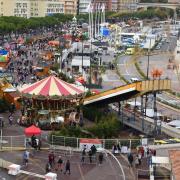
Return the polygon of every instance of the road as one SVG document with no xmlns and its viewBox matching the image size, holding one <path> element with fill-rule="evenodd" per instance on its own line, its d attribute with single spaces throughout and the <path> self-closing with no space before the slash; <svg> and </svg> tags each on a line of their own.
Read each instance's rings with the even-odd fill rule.
<svg viewBox="0 0 180 180">
<path fill-rule="evenodd" d="M 127 55 L 120 57 L 118 60 L 118 66 L 119 70 L 124 77 L 129 81 L 131 81 L 131 78 L 137 78 L 140 80 L 142 80 L 142 78 L 138 72 L 134 64 L 132 56 L 125 56 Z M 152 55 L 154 56 L 150 56 L 150 71 L 148 72 L 151 72 L 153 68 L 154 68 L 158 65 L 160 66 L 158 67 L 164 68 L 166 74 L 164 74 L 162 78 L 169 76 L 168 72 L 166 72 L 167 63 L 169 59 L 167 56 L 168 55 Z M 170 103 L 179 105 L 180 103 L 180 99 L 178 98 L 172 97 L 172 95 L 167 94 L 163 93 L 163 94 L 158 95 L 158 97 Z M 159 111 L 164 113 L 165 111 L 165 115 L 169 115 L 170 117 L 172 114 L 178 116 L 179 112 L 180 111 L 175 111 L 171 109 L 167 109 L 167 108 L 161 105 L 158 105 L 158 107 Z M 142 70 L 144 70 L 145 75 L 146 73 L 147 62 L 147 58 L 148 57 L 144 56 L 139 59 L 139 63 L 141 67 Z M 173 79 L 174 78 L 175 79 L 176 77 L 171 75 Z M 162 63 L 162 58 L 164 62 L 165 60 L 165 63 Z M 152 104 L 151 102 L 150 108 L 152 108 Z M 159 60 L 159 64 L 157 63 Z M 173 86 L 177 86 L 177 83 L 176 85 Z M 171 79 L 170 76 L 169 78 Z"/>
</svg>

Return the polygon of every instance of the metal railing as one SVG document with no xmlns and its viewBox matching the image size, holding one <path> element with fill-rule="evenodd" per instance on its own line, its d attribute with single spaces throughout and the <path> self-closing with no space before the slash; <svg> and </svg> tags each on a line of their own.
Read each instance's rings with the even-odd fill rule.
<svg viewBox="0 0 180 180">
<path fill-rule="evenodd" d="M 0 143 L 1 145 L 1 150 L 12 150 L 17 149 L 15 150 L 26 148 L 26 143 L 25 138 L 26 140 L 25 135 L 20 135 L 18 136 L 2 136 L 2 139 Z"/>
<path fill-rule="evenodd" d="M 121 146 L 126 146 L 132 149 L 134 149 L 138 146 L 141 146 L 141 139 L 100 139 L 102 143 L 102 148 L 106 149 L 111 150 L 113 145 L 116 144 L 116 145 L 119 144 Z M 79 148 L 80 139 L 84 139 L 82 138 L 70 137 L 60 136 L 52 135 L 51 140 L 51 144 L 52 146 L 56 146 L 69 147 L 77 149 Z M 155 144 L 154 143 L 154 138 L 149 138 L 148 140 L 148 144 L 151 145 Z"/>
</svg>

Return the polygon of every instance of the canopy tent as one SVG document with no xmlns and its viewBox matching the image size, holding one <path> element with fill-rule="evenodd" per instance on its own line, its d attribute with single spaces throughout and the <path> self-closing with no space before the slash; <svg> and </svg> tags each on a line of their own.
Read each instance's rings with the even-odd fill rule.
<svg viewBox="0 0 180 180">
<path fill-rule="evenodd" d="M 64 81 L 63 81 L 52 75 L 46 78 L 28 86 L 24 88 L 20 89 L 20 93 L 21 92 L 25 94 L 35 95 L 48 96 L 61 96 L 78 95 L 84 93 L 84 91 L 80 88 L 73 84 L 70 84 Z"/>
<path fill-rule="evenodd" d="M 29 136 L 36 135 L 40 135 L 41 133 L 41 129 L 33 125 L 29 127 L 24 130 L 25 135 Z"/>
</svg>

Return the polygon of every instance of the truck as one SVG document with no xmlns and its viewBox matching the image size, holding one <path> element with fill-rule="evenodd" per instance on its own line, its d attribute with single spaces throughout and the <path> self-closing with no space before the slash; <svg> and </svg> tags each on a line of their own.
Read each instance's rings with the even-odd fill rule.
<svg viewBox="0 0 180 180">
<path fill-rule="evenodd" d="M 126 55 L 133 55 L 135 52 L 135 48 L 127 48 L 125 52 Z"/>
</svg>

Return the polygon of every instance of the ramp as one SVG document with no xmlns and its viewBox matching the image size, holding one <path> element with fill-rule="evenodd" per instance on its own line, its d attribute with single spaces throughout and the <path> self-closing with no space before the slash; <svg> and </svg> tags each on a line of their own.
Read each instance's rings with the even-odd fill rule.
<svg viewBox="0 0 180 180">
<path fill-rule="evenodd" d="M 147 93 L 151 93 L 155 91 L 163 91 L 170 90 L 171 88 L 171 81 L 166 79 L 164 80 L 151 80 L 141 81 L 118 87 L 111 90 L 105 91 L 95 95 L 85 98 L 83 104 L 86 105 L 105 104 L 127 100 L 135 96 L 139 96 Z"/>
</svg>

